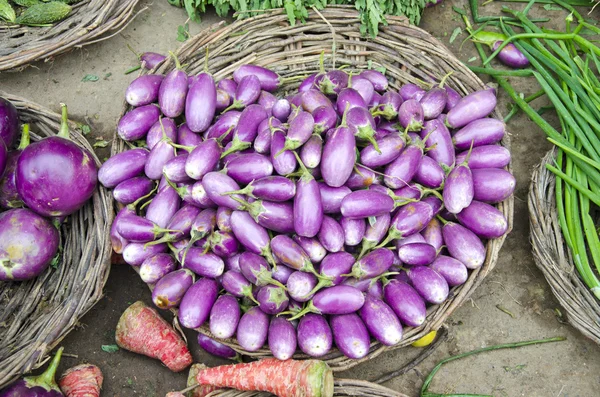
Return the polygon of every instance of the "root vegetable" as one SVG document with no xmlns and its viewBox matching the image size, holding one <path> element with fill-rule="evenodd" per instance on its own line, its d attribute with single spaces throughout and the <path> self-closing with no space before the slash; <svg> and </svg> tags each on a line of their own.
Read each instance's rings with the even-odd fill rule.
<svg viewBox="0 0 600 397">
<path fill-rule="evenodd" d="M 69 368 L 61 377 L 58 383 L 65 397 L 99 397 L 103 381 L 103 376 L 101 370 L 97 366 L 90 364 L 82 364 L 75 367 Z"/>
</svg>

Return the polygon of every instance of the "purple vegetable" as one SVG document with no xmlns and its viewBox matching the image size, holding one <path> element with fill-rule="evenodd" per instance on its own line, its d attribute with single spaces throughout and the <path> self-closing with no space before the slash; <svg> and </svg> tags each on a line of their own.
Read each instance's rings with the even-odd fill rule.
<svg viewBox="0 0 600 397">
<path fill-rule="evenodd" d="M 468 150 L 471 146 L 475 147 L 493 144 L 500 141 L 505 134 L 505 125 L 503 121 L 492 118 L 483 118 L 472 121 L 455 133 L 452 139 L 455 146 L 458 150 Z"/>
<path fill-rule="evenodd" d="M 388 120 L 393 120 L 397 118 L 399 109 L 403 101 L 402 97 L 397 93 L 393 91 L 388 91 L 382 96 L 376 109 L 372 114 L 375 116 L 381 116 Z"/>
<path fill-rule="evenodd" d="M 272 270 L 272 277 L 283 284 L 286 284 L 289 279 L 290 275 L 296 272 L 295 270 L 287 266 L 283 265 L 280 266 L 279 262 L 278 265 L 275 269 Z"/>
<path fill-rule="evenodd" d="M 230 110 L 230 111 L 223 113 L 213 125 L 207 130 L 205 134 L 205 138 L 208 139 L 212 138 L 221 140 L 221 143 L 226 144 L 232 140 L 233 134 L 233 130 L 238 123 L 241 116 L 241 112 L 234 110 Z"/>
<path fill-rule="evenodd" d="M 342 201 L 340 210 L 343 216 L 347 218 L 356 219 L 372 217 L 377 217 L 391 212 L 395 207 L 394 201 L 389 195 L 373 190 L 357 190 L 345 196 Z"/>
<path fill-rule="evenodd" d="M 416 242 L 403 245 L 398 249 L 398 255 L 400 260 L 407 265 L 416 266 L 428 265 L 433 262 L 437 254 L 436 247 L 424 242 L 422 243 Z"/>
<path fill-rule="evenodd" d="M 323 216 L 321 227 L 318 233 L 318 238 L 321 243 L 325 249 L 330 252 L 337 252 L 342 250 L 344 245 L 344 231 L 340 224 L 334 219 L 328 216 Z"/>
<path fill-rule="evenodd" d="M 415 200 L 419 200 L 423 194 L 422 187 L 414 183 L 409 184 L 409 185 L 399 189 L 397 189 L 392 193 L 396 196 L 393 198 L 401 203 L 409 202 Z"/>
<path fill-rule="evenodd" d="M 164 78 L 163 75 L 148 74 L 139 77 L 132 81 L 132 82 L 128 87 L 125 94 L 126 101 L 131 105 L 137 107 L 150 104 L 156 101 L 159 96 L 159 89 Z"/>
<path fill-rule="evenodd" d="M 286 175 L 295 171 L 297 164 L 297 160 L 292 151 L 287 150 L 281 151 L 285 148 L 286 140 L 284 132 L 278 129 L 272 135 L 270 152 L 271 154 L 271 161 L 276 172 L 281 175 Z"/>
<path fill-rule="evenodd" d="M 323 132 L 327 131 L 335 126 L 338 119 L 338 116 L 335 110 L 330 106 L 320 106 L 313 111 L 314 123 L 314 133 L 321 135 Z"/>
<path fill-rule="evenodd" d="M 375 133 L 375 122 L 370 112 L 366 108 L 358 107 L 354 107 L 345 113 L 345 119 L 349 129 L 359 140 L 365 140 L 371 143 L 376 151 L 380 151 L 378 144 L 374 137 Z"/>
<path fill-rule="evenodd" d="M 317 73 L 314 73 L 303 80 L 300 84 L 298 88 L 298 93 L 302 93 L 311 89 L 312 88 L 316 78 L 317 78 Z"/>
<path fill-rule="evenodd" d="M 464 264 L 468 269 L 475 269 L 481 266 L 484 262 L 486 258 L 486 251 L 485 247 L 479 238 L 473 232 L 461 225 L 452 222 L 448 222 L 443 226 L 442 231 L 445 244 L 451 256 Z"/>
<path fill-rule="evenodd" d="M 482 238 L 489 239 L 500 237 L 506 233 L 508 229 L 508 223 L 501 211 L 489 204 L 477 201 L 472 201 L 470 205 L 464 208 L 461 212 L 457 214 L 457 218 L 460 223 Z"/>
<path fill-rule="evenodd" d="M 390 306 L 389 306 L 382 300 L 371 297 L 367 295 L 365 302 L 359 313 L 370 334 L 383 345 L 390 346 L 396 345 L 402 338 L 402 326 L 396 315 Z"/>
<path fill-rule="evenodd" d="M 210 310 L 210 318 L 209 323 L 211 332 L 217 339 L 226 339 L 234 336 L 241 316 L 241 311 L 237 299 L 231 295 L 220 295 Z"/>
<path fill-rule="evenodd" d="M 388 248 L 379 248 L 372 251 L 354 263 L 352 270 L 347 276 L 355 277 L 356 279 L 361 280 L 368 279 L 382 275 L 389 269 L 392 264 L 394 259 L 393 254 Z"/>
<path fill-rule="evenodd" d="M 387 186 L 394 189 L 405 187 L 410 183 L 418 169 L 423 156 L 423 147 L 422 142 L 410 143 L 395 160 L 386 166 L 384 173 L 385 174 L 384 181 Z"/>
<path fill-rule="evenodd" d="M 339 94 L 337 98 L 336 105 L 337 114 L 341 115 L 355 107 L 367 108 L 366 103 L 364 99 L 359 92 L 352 88 L 344 88 Z"/>
<path fill-rule="evenodd" d="M 407 272 L 408 277 L 412 286 L 427 302 L 434 304 L 441 304 L 447 299 L 449 292 L 449 288 L 448 284 L 444 278 L 434 270 L 426 266 L 417 266 L 409 269 Z"/>
<path fill-rule="evenodd" d="M 526 56 L 521 52 L 517 48 L 513 43 L 508 43 L 497 55 L 498 59 L 504 64 L 512 68 L 518 69 L 527 67 L 530 63 Z M 492 50 L 494 51 L 501 45 L 503 41 L 501 40 L 495 42 L 492 46 Z"/>
<path fill-rule="evenodd" d="M 268 342 L 269 348 L 274 357 L 280 360 L 286 360 L 292 358 L 297 348 L 297 342 L 296 331 L 293 325 L 283 317 L 273 316 L 271 319 L 268 332 Z"/>
<path fill-rule="evenodd" d="M 201 278 L 192 285 L 187 291 L 183 297 L 179 306 L 178 317 L 180 324 L 185 327 L 194 329 L 199 327 L 208 319 L 219 292 L 219 286 L 217 281 L 206 278 Z"/>
<path fill-rule="evenodd" d="M 411 244 L 414 243 L 424 243 L 426 242 L 424 238 L 421 234 L 417 233 L 407 237 L 396 240 L 395 243 L 396 248 L 399 248 L 405 245 Z"/>
<path fill-rule="evenodd" d="M 403 100 L 406 101 L 412 99 L 418 101 L 425 95 L 426 91 L 414 84 L 410 83 L 404 85 L 400 88 L 399 93 Z"/>
<path fill-rule="evenodd" d="M 217 85 L 217 89 L 221 90 L 228 93 L 228 95 L 232 98 L 234 97 L 236 89 L 237 89 L 237 82 L 231 79 L 223 79 L 219 81 Z"/>
<path fill-rule="evenodd" d="M 241 184 L 247 184 L 255 180 L 270 176 L 273 172 L 273 165 L 267 156 L 256 153 L 252 153 L 248 154 L 243 154 L 228 162 L 225 168 L 228 175 L 237 182 Z"/>
<path fill-rule="evenodd" d="M 160 180 L 163 176 L 162 172 L 164 167 L 167 162 L 175 157 L 175 152 L 168 140 L 161 140 L 153 147 L 149 154 L 144 170 L 147 177 L 154 180 Z"/>
<path fill-rule="evenodd" d="M 178 136 L 177 127 L 173 119 L 169 118 L 164 118 L 160 117 L 150 128 L 147 134 L 146 139 L 146 144 L 149 150 L 153 149 L 156 144 L 162 140 L 166 138 L 170 140 L 174 143 L 178 143 Z"/>
<path fill-rule="evenodd" d="M 293 239 L 305 252 L 313 263 L 320 263 L 327 254 L 327 252 L 325 249 L 316 238 L 310 238 L 297 235 L 294 235 Z"/>
<path fill-rule="evenodd" d="M 264 107 L 267 111 L 269 114 L 270 117 L 272 113 L 272 109 L 275 103 L 278 99 L 277 97 L 269 92 L 265 91 L 261 91 L 261 92 L 258 99 L 258 104 Z"/>
<path fill-rule="evenodd" d="M 160 253 L 144 260 L 140 268 L 140 276 L 143 281 L 148 284 L 154 284 L 167 274 L 175 270 L 176 268 L 176 261 L 170 254 L 164 253 Z"/>
<path fill-rule="evenodd" d="M 354 257 L 350 254 L 346 252 L 329 253 L 322 261 L 320 271 L 321 275 L 330 279 L 332 285 L 338 285 L 345 279 L 345 275 L 351 271 L 355 261 Z"/>
<path fill-rule="evenodd" d="M 497 102 L 495 89 L 486 89 L 474 92 L 464 97 L 447 113 L 446 124 L 449 128 L 459 128 L 464 126 L 475 120 L 481 119 L 487 116 L 495 109 Z"/>
<path fill-rule="evenodd" d="M 439 214 L 443 207 L 443 202 L 439 198 L 434 195 L 430 195 L 421 199 L 421 201 L 426 203 L 430 205 L 435 215 Z"/>
<path fill-rule="evenodd" d="M 167 57 L 161 54 L 153 52 L 145 52 L 139 56 L 142 67 L 148 70 L 154 69 L 159 64 L 164 61 Z"/>
<path fill-rule="evenodd" d="M 160 227 L 153 222 L 145 218 L 135 215 L 127 215 L 119 219 L 119 223 L 117 225 L 117 230 L 120 235 L 127 240 L 133 242 L 149 242 L 160 238 L 163 234 L 169 230 Z"/>
<path fill-rule="evenodd" d="M 24 148 L 17 161 L 15 180 L 17 190 L 22 200 L 31 210 L 48 217 L 59 217 L 69 215 L 81 208 L 92 196 L 96 187 L 98 179 L 98 168 L 95 161 L 89 152 L 69 139 L 69 132 L 66 105 L 62 104 L 62 118 L 60 130 L 57 135 L 45 138 L 31 144 Z"/>
<path fill-rule="evenodd" d="M 414 99 L 409 99 L 403 102 L 398 111 L 398 119 L 401 126 L 405 129 L 409 131 L 419 131 L 423 126 L 424 118 L 423 109 L 421 104 L 418 100 Z"/>
<path fill-rule="evenodd" d="M 320 91 L 327 95 L 337 95 L 340 91 L 348 86 L 348 74 L 343 71 L 339 70 L 332 70 L 320 75 L 316 78 L 315 83 L 318 87 Z"/>
<path fill-rule="evenodd" d="M 443 192 L 443 199 L 445 208 L 451 213 L 456 214 L 458 213 L 470 205 L 474 195 L 474 184 L 471 170 L 469 168 L 465 162 L 456 167 L 449 173 L 444 185 Z"/>
<path fill-rule="evenodd" d="M 398 280 L 390 280 L 384 287 L 384 299 L 398 317 L 402 323 L 408 326 L 417 327 L 424 323 L 426 316 L 426 307 L 425 302 L 418 292 L 406 283 Z"/>
<path fill-rule="evenodd" d="M 416 172 L 414 176 L 414 181 L 426 187 L 431 188 L 438 189 L 443 185 L 445 177 L 445 173 L 444 171 L 437 161 L 428 156 L 423 156 L 418 167 Z"/>
<path fill-rule="evenodd" d="M 243 273 L 233 270 L 229 270 L 223 274 L 222 280 L 221 280 L 223 288 L 229 293 L 237 297 L 246 297 L 258 304 L 253 295 L 252 290 L 252 284 L 241 274 Z"/>
<path fill-rule="evenodd" d="M 303 171 L 302 177 L 296 182 L 296 194 L 294 198 L 293 214 L 294 216 L 294 229 L 298 235 L 306 237 L 315 237 L 320 230 L 323 218 L 323 205 L 321 199 L 321 193 L 318 185 L 315 179 L 308 171 L 302 163 L 300 163 Z M 324 155 L 327 148 L 327 144 L 324 150 Z"/>
<path fill-rule="evenodd" d="M 369 283 L 369 286 L 367 290 L 367 296 L 369 296 L 373 297 L 377 299 L 383 299 L 383 282 L 379 279 L 373 279 L 371 283 Z"/>
<path fill-rule="evenodd" d="M 245 278 L 252 283 L 258 286 L 264 286 L 270 284 L 285 288 L 281 283 L 273 279 L 271 273 L 271 269 L 269 265 L 265 260 L 265 259 L 258 255 L 247 251 L 240 256 L 240 268 Z"/>
<path fill-rule="evenodd" d="M 270 154 L 272 138 L 272 134 L 270 129 L 268 125 L 270 120 L 271 119 L 266 119 L 261 122 L 261 124 L 258 128 L 258 133 L 253 145 L 253 149 L 258 153 L 268 155 Z"/>
<path fill-rule="evenodd" d="M 314 357 L 320 357 L 328 353 L 332 346 L 332 331 L 324 317 L 314 314 L 308 314 L 299 321 L 297 332 L 298 345 L 303 352 L 308 355 Z"/>
<path fill-rule="evenodd" d="M 238 253 L 239 249 L 239 243 L 235 238 L 232 233 L 223 231 L 214 231 L 207 240 L 211 248 L 214 253 L 222 258 L 227 258 L 232 256 Z"/>
<path fill-rule="evenodd" d="M 48 266 L 58 251 L 59 241 L 59 234 L 57 229 L 46 219 L 27 209 L 13 209 L 0 213 L 0 281 L 19 281 L 31 279 L 42 273 Z"/>
<path fill-rule="evenodd" d="M 493 168 L 485 168 L 483 169 L 474 169 L 472 172 L 474 199 L 480 201 L 491 203 L 497 203 L 502 201 L 509 197 L 514 191 L 516 183 L 516 180 L 512 174 L 506 170 Z"/>
<path fill-rule="evenodd" d="M 272 115 L 281 121 L 285 121 L 289 115 L 291 111 L 291 106 L 288 100 L 286 99 L 279 99 L 273 104 L 272 111 Z"/>
<path fill-rule="evenodd" d="M 370 343 L 370 337 L 367 328 L 359 316 L 352 312 L 351 314 L 337 315 L 332 316 L 330 320 L 332 331 L 336 345 L 344 355 L 352 359 L 357 359 L 365 357 L 369 353 Z"/>
<path fill-rule="evenodd" d="M 265 344 L 267 337 L 269 325 L 269 316 L 262 311 L 257 307 L 251 307 L 240 319 L 237 330 L 237 341 L 242 348 L 250 352 L 258 351 Z"/>
<path fill-rule="evenodd" d="M 369 108 L 377 107 L 379 104 L 381 100 L 382 96 L 378 92 L 374 92 L 372 97 L 371 101 L 367 104 Z M 376 120 L 376 123 L 378 123 L 378 120 Z"/>
<path fill-rule="evenodd" d="M 284 289 L 273 285 L 267 285 L 259 289 L 256 298 L 259 303 L 260 309 L 265 313 L 274 315 L 280 313 L 286 309 L 289 303 L 289 299 Z"/>
<path fill-rule="evenodd" d="M 388 235 L 384 242 L 379 245 L 384 246 L 394 239 L 403 238 L 419 232 L 424 229 L 433 217 L 433 211 L 430 205 L 422 202 L 413 202 L 401 207 L 392 220 Z"/>
<path fill-rule="evenodd" d="M 363 306 L 365 298 L 360 290 L 351 286 L 345 285 L 337 285 L 322 290 L 316 293 L 312 299 L 301 312 L 290 319 L 299 318 L 307 313 L 328 314 L 347 314 L 352 313 L 358 310 Z"/>
<path fill-rule="evenodd" d="M 373 85 L 370 81 L 365 78 L 361 78 L 363 77 L 356 75 L 351 77 L 351 84 L 352 88 L 358 92 L 363 99 L 366 104 L 370 103 L 374 94 L 374 89 Z"/>
<path fill-rule="evenodd" d="M 208 196 L 215 204 L 233 209 L 239 209 L 244 205 L 234 199 L 242 200 L 241 196 L 237 194 L 225 194 L 227 193 L 237 191 L 239 190 L 239 186 L 232 178 L 225 174 L 218 172 L 209 172 L 203 177 L 202 182 Z"/>
<path fill-rule="evenodd" d="M 301 107 L 306 111 L 312 114 L 320 107 L 325 106 L 332 107 L 331 101 L 322 93 L 318 90 L 314 89 L 310 89 L 300 95 Z"/>
<path fill-rule="evenodd" d="M 274 237 L 271 241 L 271 248 L 274 254 L 283 264 L 296 270 L 317 274 L 308 255 L 293 239 L 286 235 L 281 234 Z"/>
<path fill-rule="evenodd" d="M 345 197 L 351 193 L 351 189 L 345 186 L 335 187 L 331 187 L 326 184 L 322 182 L 318 183 L 321 199 L 323 207 L 323 212 L 328 214 L 333 213 L 339 213 L 340 211 L 342 201 Z"/>
<path fill-rule="evenodd" d="M 216 341 L 201 333 L 198 333 L 198 343 L 200 347 L 210 354 L 220 357 L 227 358 L 231 359 L 237 357 L 237 352 L 228 346 Z"/>
<path fill-rule="evenodd" d="M 321 161 L 322 152 L 323 146 L 323 139 L 318 135 L 312 135 L 308 140 L 302 147 L 300 153 L 300 158 L 307 168 L 314 168 L 318 167 Z"/>
<path fill-rule="evenodd" d="M 64 348 L 60 347 L 46 370 L 41 374 L 37 376 L 31 376 L 20 379 L 8 385 L 0 391 L 0 397 L 64 397 L 64 395 L 61 391 L 55 380 L 55 376 L 62 354 Z"/>
<path fill-rule="evenodd" d="M 326 184 L 332 187 L 339 187 L 345 184 L 353 170 L 356 154 L 356 144 L 354 135 L 348 127 L 337 127 L 331 137 L 326 140 L 323 150 L 321 165 L 321 170 L 323 178 Z"/>
<path fill-rule="evenodd" d="M 241 256 L 241 252 L 236 254 L 228 258 L 225 258 L 225 270 L 227 271 L 234 270 L 238 272 L 242 272 L 241 271 L 239 264 L 239 257 Z"/>
<path fill-rule="evenodd" d="M 370 70 L 365 70 L 360 73 L 360 77 L 361 77 L 371 82 L 375 90 L 380 92 L 388 90 L 388 81 L 384 74 L 378 71 L 373 69 L 368 69 Z"/>
<path fill-rule="evenodd" d="M 443 255 L 439 255 L 436 259 L 430 266 L 430 268 L 438 273 L 445 279 L 449 286 L 455 286 L 464 284 L 468 277 L 468 272 L 466 266 L 461 262 L 451 257 Z"/>
<path fill-rule="evenodd" d="M 231 216 L 232 230 L 237 239 L 249 252 L 265 256 L 271 264 L 275 264 L 271 252 L 269 236 L 265 228 L 259 225 L 252 219 L 251 215 L 243 211 L 234 211 Z"/>
<path fill-rule="evenodd" d="M 447 93 L 448 97 L 448 98 L 445 109 L 444 110 L 446 113 L 456 106 L 456 105 L 460 100 L 462 98 L 460 94 L 457 91 L 446 85 L 445 87 L 444 87 Z"/>
<path fill-rule="evenodd" d="M 147 134 L 150 128 L 159 120 L 160 114 L 160 109 L 153 104 L 149 104 L 135 108 L 124 115 L 118 122 L 117 131 L 119 137 L 126 141 L 133 141 L 144 138 Z"/>
<path fill-rule="evenodd" d="M 363 238 L 363 242 L 359 258 L 363 256 L 367 251 L 379 244 L 386 234 L 388 230 L 391 220 L 391 215 L 389 213 L 376 217 L 375 218 L 375 222 L 368 224 Z"/>
<path fill-rule="evenodd" d="M 434 218 L 428 223 L 426 228 L 422 231 L 422 235 L 425 241 L 426 242 L 431 245 L 436 249 L 436 252 L 439 252 L 444 244 L 442 233 L 442 227 L 441 223 L 438 219 Z"/>
<path fill-rule="evenodd" d="M 122 251 L 122 255 L 125 262 L 132 266 L 140 266 L 146 259 L 156 255 L 160 253 L 166 252 L 168 248 L 167 244 L 148 245 L 144 243 L 128 243 Z"/>
<path fill-rule="evenodd" d="M 469 151 L 462 152 L 456 156 L 456 162 L 459 164 L 467 160 L 468 155 L 468 165 L 471 170 L 485 168 L 502 168 L 508 165 L 511 159 L 510 151 L 504 147 L 499 145 L 483 145 L 472 149 L 469 156 Z"/>
<path fill-rule="evenodd" d="M 191 181 L 190 177 L 186 173 L 186 162 L 188 158 L 188 153 L 182 153 L 173 158 L 166 163 L 163 168 L 163 174 L 170 182 L 177 183 L 186 183 Z"/>
<path fill-rule="evenodd" d="M 183 113 L 186 105 L 186 97 L 188 89 L 188 76 L 181 68 L 178 59 L 175 57 L 176 68 L 167 73 L 160 87 L 158 98 L 160 109 L 165 116 L 173 118 L 177 117 Z M 197 79 L 194 85 L 198 83 Z"/>
<path fill-rule="evenodd" d="M 363 149 L 360 154 L 360 159 L 362 164 L 368 167 L 375 168 L 388 164 L 397 158 L 401 153 L 406 144 L 403 138 L 398 134 L 394 133 L 377 140 L 379 151 L 371 144 Z"/>
<path fill-rule="evenodd" d="M 232 103 L 232 97 L 225 91 L 217 88 L 216 93 L 216 103 L 215 108 L 216 112 L 221 112 L 227 109 Z"/>
<path fill-rule="evenodd" d="M 420 100 L 421 105 L 423 109 L 423 115 L 425 120 L 435 119 L 442 113 L 445 108 L 448 99 L 448 95 L 445 89 L 443 87 L 442 89 L 445 78 L 444 78 L 438 87 L 435 87 L 429 90 Z"/>
<path fill-rule="evenodd" d="M 18 148 L 7 153 L 6 157 L 6 161 L 4 169 L 4 175 L 0 175 L 0 208 L 10 209 L 22 207 L 24 204 L 21 199 L 16 187 L 15 175 L 18 159 L 23 149 L 27 147 L 30 143 L 29 128 L 29 124 L 23 125 L 23 130 L 20 143 Z M 5 147 L 3 143 L 0 143 L 0 151 Z"/>
<path fill-rule="evenodd" d="M 268 176 L 270 177 L 261 178 L 250 183 L 243 189 L 237 192 L 237 193 L 260 199 L 277 202 L 284 202 L 293 198 L 296 193 L 296 186 L 294 182 L 287 178 L 280 176 Z"/>
<path fill-rule="evenodd" d="M 355 219 L 344 217 L 340 218 L 340 224 L 343 230 L 344 234 L 344 241 L 345 245 L 350 246 L 356 246 L 360 244 L 364 236 L 366 229 L 366 223 L 364 219 Z"/>
<path fill-rule="evenodd" d="M 186 292 L 192 285 L 194 281 L 194 275 L 189 269 L 180 269 L 166 275 L 157 282 L 152 293 L 152 298 L 153 302 L 158 308 L 167 309 L 178 306 Z"/>
<path fill-rule="evenodd" d="M 185 165 L 185 172 L 187 176 L 195 180 L 202 180 L 206 174 L 214 170 L 219 162 L 222 150 L 220 145 L 217 140 L 212 138 L 206 140 L 195 147 L 188 156 Z"/>
<path fill-rule="evenodd" d="M 6 145 L 7 149 L 11 150 L 16 141 L 19 131 L 19 119 L 16 107 L 11 102 L 4 98 L 0 97 L 0 138 Z"/>
<path fill-rule="evenodd" d="M 449 130 L 439 119 L 433 119 L 425 122 L 423 130 L 421 130 L 420 136 L 425 142 L 427 149 L 427 155 L 439 163 L 451 167 L 455 165 L 455 150 Z"/>
<path fill-rule="evenodd" d="M 233 211 L 229 208 L 225 207 L 218 207 L 216 214 L 216 224 L 221 231 L 228 232 L 232 232 L 231 225 L 231 215 Z"/>
<path fill-rule="evenodd" d="M 354 170 L 347 181 L 346 186 L 353 190 L 367 188 L 373 184 L 380 184 L 382 179 L 380 175 L 374 171 L 370 169 L 360 165 L 356 165 Z"/>
<path fill-rule="evenodd" d="M 257 76 L 250 74 L 240 79 L 235 81 L 238 83 L 235 94 L 233 98 L 234 100 L 231 106 L 226 110 L 235 109 L 240 109 L 252 104 L 257 101 L 261 92 L 261 84 Z"/>
<path fill-rule="evenodd" d="M 198 133 L 206 131 L 211 124 L 216 111 L 216 90 L 214 81 L 211 75 L 207 73 L 202 73 L 197 76 L 197 80 L 190 86 L 187 95 L 185 105 L 185 117 L 188 127 L 194 132 Z"/>
<path fill-rule="evenodd" d="M 312 298 L 314 294 L 313 289 L 317 286 L 318 281 L 315 275 L 308 273 L 300 271 L 296 271 L 290 275 L 286 283 L 287 290 L 291 298 L 299 302 L 307 302 Z"/>
<path fill-rule="evenodd" d="M 240 84 L 243 79 L 248 76 L 253 76 L 257 77 L 260 83 L 260 87 L 264 90 L 270 92 L 277 90 L 277 89 L 281 83 L 281 78 L 274 72 L 266 68 L 256 65 L 248 64 L 244 64 L 239 67 L 233 74 L 233 78 L 236 83 Z"/>
<path fill-rule="evenodd" d="M 146 219 L 147 219 L 155 223 L 162 228 L 166 227 L 170 219 L 178 210 L 181 204 L 181 200 L 176 190 L 169 186 L 167 186 L 158 190 L 158 192 L 146 209 Z"/>
</svg>

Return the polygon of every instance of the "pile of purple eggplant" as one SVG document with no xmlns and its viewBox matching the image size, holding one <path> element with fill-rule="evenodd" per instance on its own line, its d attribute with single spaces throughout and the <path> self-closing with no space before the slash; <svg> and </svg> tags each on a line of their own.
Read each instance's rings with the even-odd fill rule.
<svg viewBox="0 0 600 397">
<path fill-rule="evenodd" d="M 499 144 L 506 131 L 502 121 L 488 117 L 497 104 L 494 89 L 481 90 L 464 97 L 442 83 L 428 90 L 407 83 L 397 92 L 391 89 L 384 74 L 370 69 L 351 75 L 338 69 L 307 76 L 294 95 L 275 97 L 284 80 L 276 72 L 254 65 L 241 65 L 230 78 L 216 82 L 209 73 L 188 76 L 179 65 L 165 76 L 146 74 L 134 80 L 126 91 L 126 100 L 133 108 L 118 122 L 119 137 L 138 146 L 113 156 L 100 168 L 99 181 L 114 192 L 114 199 L 123 205 L 111 229 L 112 248 L 137 269 L 143 281 L 153 286 L 152 300 L 159 309 L 178 308 L 179 323 L 190 329 L 206 324 L 215 340 L 199 338 L 205 348 L 216 354 L 234 357 L 236 353 L 217 341 L 235 337 L 241 348 L 252 353 L 267 344 L 275 358 L 289 359 L 298 349 L 314 358 L 327 354 L 334 344 L 349 358 L 361 358 L 369 353 L 371 337 L 387 346 L 400 343 L 404 327 L 417 327 L 425 323 L 427 306 L 440 304 L 449 298 L 450 288 L 465 283 L 470 269 L 478 269 L 486 259 L 485 241 L 505 235 L 508 221 L 494 205 L 508 198 L 515 188 L 515 179 L 506 169 L 511 153 Z"/>
<path fill-rule="evenodd" d="M 62 105 L 62 124 L 58 134 L 30 144 L 29 124 L 23 125 L 21 137 L 17 147 L 20 121 L 16 107 L 6 99 L 0 97 L 0 281 L 20 281 L 32 279 L 44 271 L 56 257 L 59 247 L 59 231 L 55 226 L 84 205 L 92 195 L 96 187 L 98 170 L 92 154 L 69 139 L 66 105 Z"/>
</svg>

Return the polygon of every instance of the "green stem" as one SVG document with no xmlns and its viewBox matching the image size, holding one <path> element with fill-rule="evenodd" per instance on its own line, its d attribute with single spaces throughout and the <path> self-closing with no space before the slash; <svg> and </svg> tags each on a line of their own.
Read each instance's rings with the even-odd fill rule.
<svg viewBox="0 0 600 397">
<path fill-rule="evenodd" d="M 27 124 L 23 124 L 22 129 L 21 139 L 18 147 L 17 150 L 22 150 L 26 148 L 30 143 L 30 125 L 26 123 Z"/>
<path fill-rule="evenodd" d="M 466 65 L 470 70 L 476 73 L 480 73 L 489 75 L 494 76 L 499 76 L 506 77 L 510 76 L 515 77 L 530 77 L 533 72 L 531 69 L 509 70 L 499 70 L 490 68 L 486 68 Z"/>
<path fill-rule="evenodd" d="M 546 168 L 555 174 L 587 197 L 597 205 L 600 206 L 600 195 L 591 191 L 585 187 L 580 183 L 555 167 L 547 163 Z"/>
<path fill-rule="evenodd" d="M 529 96 L 524 98 L 525 103 L 529 103 L 545 94 L 544 90 L 540 90 L 535 93 Z M 519 111 L 519 107 L 515 104 L 514 104 L 511 109 L 511 110 L 504 119 L 504 123 L 508 123 L 511 118 Z"/>
<path fill-rule="evenodd" d="M 63 103 L 60 104 L 61 108 L 61 125 L 58 134 L 56 135 L 65 139 L 70 139 L 70 136 L 68 124 L 68 116 L 67 105 Z"/>
<path fill-rule="evenodd" d="M 55 375 L 63 353 L 64 348 L 60 347 L 57 351 L 54 357 L 50 363 L 47 369 L 39 376 L 31 377 L 26 378 L 26 382 L 34 385 L 38 385 L 47 389 L 48 390 L 54 389 L 55 390 L 59 390 L 57 385 L 55 381 Z"/>
</svg>

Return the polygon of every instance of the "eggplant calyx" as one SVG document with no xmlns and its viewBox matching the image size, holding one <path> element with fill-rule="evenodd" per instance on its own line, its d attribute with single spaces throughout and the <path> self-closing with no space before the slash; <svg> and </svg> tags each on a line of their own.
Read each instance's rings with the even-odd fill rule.
<svg viewBox="0 0 600 397">
<path fill-rule="evenodd" d="M 41 387 L 48 391 L 52 390 L 57 391 L 62 393 L 57 385 L 55 380 L 55 376 L 64 348 L 60 347 L 57 351 L 49 366 L 41 375 L 23 378 L 28 388 L 37 387 Z"/>
</svg>

